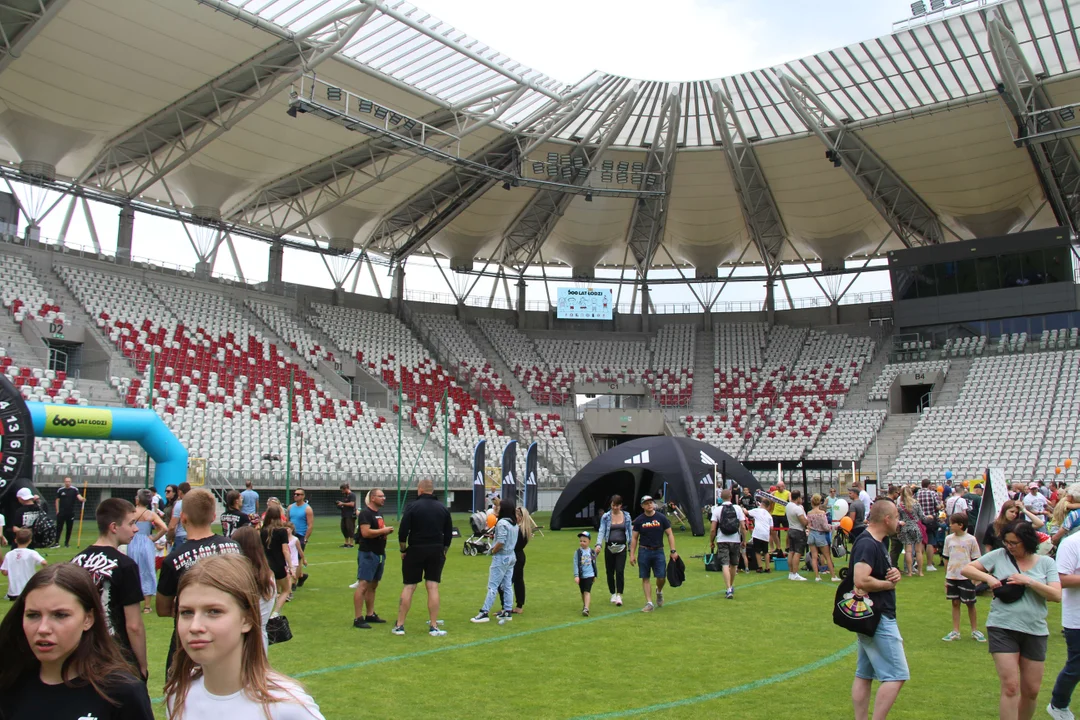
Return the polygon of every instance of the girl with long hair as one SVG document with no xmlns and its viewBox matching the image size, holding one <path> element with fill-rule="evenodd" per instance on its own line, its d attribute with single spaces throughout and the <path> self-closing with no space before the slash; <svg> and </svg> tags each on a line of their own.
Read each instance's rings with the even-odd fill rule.
<svg viewBox="0 0 1080 720">
<path fill-rule="evenodd" d="M 514 548 L 515 563 L 512 575 L 512 583 L 514 591 L 515 605 L 512 611 L 515 615 L 523 612 L 526 591 L 523 573 L 526 560 L 524 549 L 530 540 L 535 529 L 536 525 L 527 509 L 519 506 L 516 510 L 516 517 L 518 528 L 518 540 Z"/>
<path fill-rule="evenodd" d="M 815 580 L 820 582 L 821 559 L 822 557 L 833 582 L 840 582 L 840 578 L 836 574 L 831 552 L 829 537 L 831 526 L 827 515 L 822 507 L 823 499 L 820 494 L 814 494 L 811 499 L 812 510 L 807 514 L 809 532 L 808 537 L 811 559 L 811 565 L 815 573 Z"/>
<path fill-rule="evenodd" d="M 139 568 L 140 584 L 144 599 L 143 614 L 151 614 L 151 602 L 157 591 L 156 562 L 157 553 L 155 544 L 167 531 L 167 525 L 150 507 L 152 503 L 152 494 L 148 489 L 141 489 L 136 494 L 135 505 L 137 513 L 136 518 L 137 532 L 128 545 L 127 555 L 136 562 Z"/>
<path fill-rule="evenodd" d="M 109 634 L 100 595 L 89 573 L 81 567 L 65 563 L 48 567 L 33 575 L 0 624 L 0 647 L 4 648 L 4 658 L 0 666 L 0 716 L 6 720 L 39 720 L 43 718 L 93 717 L 99 720 L 153 720 L 154 716 L 145 684 L 133 675 L 117 644 Z"/>
<path fill-rule="evenodd" d="M 291 588 L 291 577 L 289 571 L 290 558 L 289 539 L 289 533 L 283 518 L 283 511 L 280 504 L 269 505 L 263 519 L 263 525 L 260 531 L 261 541 L 269 566 L 272 571 L 277 584 L 277 598 L 275 602 L 274 614 L 280 613 L 281 608 L 288 599 Z"/>
<path fill-rule="evenodd" d="M 1020 500 L 1007 500 L 1003 505 L 996 520 L 987 527 L 982 540 L 985 551 L 989 552 L 996 549 L 1001 549 L 1003 545 L 1001 540 L 1005 526 L 1017 521 L 1025 521 L 1032 524 L 1033 529 L 1040 529 L 1044 524 L 1044 519 L 1033 513 L 1025 507 Z"/>
<path fill-rule="evenodd" d="M 918 575 L 923 576 L 925 560 L 922 556 L 924 549 L 919 524 L 924 516 L 909 486 L 904 486 L 902 490 L 901 499 L 897 506 L 902 524 L 897 533 L 897 541 L 903 545 L 905 552 L 906 575 L 910 577 L 913 573 L 913 566 L 917 554 L 920 559 Z"/>
<path fill-rule="evenodd" d="M 491 549 L 491 562 L 487 593 L 479 613 L 470 620 L 475 623 L 484 623 L 489 621 L 489 611 L 501 587 L 503 595 L 503 611 L 496 613 L 500 625 L 512 619 L 512 578 L 516 559 L 514 551 L 518 541 L 519 530 L 516 521 L 516 506 L 511 500 L 502 500 L 498 507 L 498 518 L 495 526 L 494 543 Z"/>
<path fill-rule="evenodd" d="M 259 607 L 261 619 L 261 628 L 264 644 L 267 650 L 269 646 L 266 625 L 274 609 L 277 596 L 277 586 L 273 572 L 270 568 L 263 547 L 259 531 L 249 525 L 240 528 L 234 532 L 232 538 L 240 546 L 242 554 L 251 561 L 260 595 Z"/>
<path fill-rule="evenodd" d="M 177 632 L 180 642 L 165 689 L 165 702 L 170 720 L 200 720 L 213 717 L 242 718 L 264 717 L 268 720 L 324 720 L 318 706 L 296 681 L 272 670 L 258 632 L 260 589 L 250 561 L 239 555 L 206 557 L 186 572 L 180 581 L 177 598 Z"/>
</svg>

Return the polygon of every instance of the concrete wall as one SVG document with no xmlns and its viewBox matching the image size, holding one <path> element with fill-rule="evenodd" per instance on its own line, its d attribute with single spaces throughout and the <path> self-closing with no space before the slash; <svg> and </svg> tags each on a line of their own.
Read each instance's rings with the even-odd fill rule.
<svg viewBox="0 0 1080 720">
<path fill-rule="evenodd" d="M 583 412 L 583 431 L 595 435 L 607 435 L 648 436 L 665 434 L 665 417 L 661 410 L 651 409 L 647 410 L 605 409 L 590 409 Z"/>
</svg>

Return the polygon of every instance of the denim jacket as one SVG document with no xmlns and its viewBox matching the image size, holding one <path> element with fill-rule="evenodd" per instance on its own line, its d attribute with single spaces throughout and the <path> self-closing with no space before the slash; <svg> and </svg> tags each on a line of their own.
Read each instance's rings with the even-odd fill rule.
<svg viewBox="0 0 1080 720">
<path fill-rule="evenodd" d="M 493 554 L 495 557 L 509 556 L 513 557 L 518 537 L 518 527 L 505 518 L 498 521 L 495 527 L 494 538 L 494 544 L 502 543 L 502 547 L 498 552 Z"/>
<path fill-rule="evenodd" d="M 606 544 L 610 535 L 612 521 L 611 519 L 612 513 L 609 509 L 601 518 L 597 541 L 598 546 L 604 547 Z M 627 533 L 626 542 L 629 546 L 632 529 L 630 525 L 632 520 L 627 512 L 623 509 L 623 513 L 627 526 Z"/>
<path fill-rule="evenodd" d="M 596 555 L 592 548 L 583 549 L 579 547 L 575 552 L 574 557 L 574 578 L 596 578 Z"/>
</svg>

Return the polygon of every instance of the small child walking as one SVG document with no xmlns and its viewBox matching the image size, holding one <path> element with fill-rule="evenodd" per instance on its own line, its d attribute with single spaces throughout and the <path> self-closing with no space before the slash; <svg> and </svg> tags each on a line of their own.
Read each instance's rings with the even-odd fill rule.
<svg viewBox="0 0 1080 720">
<path fill-rule="evenodd" d="M 961 639 L 960 630 L 961 604 L 967 606 L 972 638 L 978 642 L 986 642 L 986 637 L 977 629 L 976 590 L 974 583 L 964 577 L 961 571 L 967 564 L 980 557 L 981 553 L 978 543 L 972 535 L 967 532 L 967 513 L 955 513 L 949 517 L 951 533 L 945 538 L 943 554 L 948 560 L 945 586 L 946 598 L 952 601 L 952 631 L 941 639 L 947 642 Z"/>
<path fill-rule="evenodd" d="M 48 565 L 47 561 L 35 550 L 29 549 L 33 536 L 32 530 L 28 528 L 18 528 L 14 534 L 16 548 L 8 552 L 0 566 L 0 572 L 8 578 L 7 600 L 12 601 L 17 599 L 32 576 L 36 571 L 38 565 L 44 567 Z"/>
<path fill-rule="evenodd" d="M 583 604 L 582 615 L 586 617 L 590 616 L 591 589 L 597 576 L 596 557 L 595 553 L 590 546 L 591 535 L 587 530 L 578 534 L 579 542 L 579 548 L 575 551 L 574 562 L 574 579 L 581 593 Z"/>
<path fill-rule="evenodd" d="M 302 563 L 305 567 L 307 564 L 299 539 L 295 534 L 295 528 L 293 524 L 289 523 L 286 527 L 288 531 L 290 556 L 289 561 L 289 573 L 291 577 L 291 587 L 289 596 L 287 601 L 293 600 L 293 592 L 300 584 L 301 573 L 300 568 Z"/>
</svg>

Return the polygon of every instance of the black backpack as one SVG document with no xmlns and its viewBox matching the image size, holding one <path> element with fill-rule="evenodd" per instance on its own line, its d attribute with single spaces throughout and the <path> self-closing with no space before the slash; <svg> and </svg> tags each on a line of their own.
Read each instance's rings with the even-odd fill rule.
<svg viewBox="0 0 1080 720">
<path fill-rule="evenodd" d="M 720 532 L 725 535 L 733 535 L 738 533 L 739 529 L 739 522 L 737 512 L 732 504 L 726 504 L 721 506 L 721 511 L 718 526 Z"/>
</svg>

